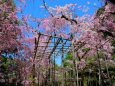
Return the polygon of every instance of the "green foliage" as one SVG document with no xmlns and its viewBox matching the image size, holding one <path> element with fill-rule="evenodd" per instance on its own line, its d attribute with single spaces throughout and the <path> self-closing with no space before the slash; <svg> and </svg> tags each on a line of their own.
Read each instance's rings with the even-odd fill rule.
<svg viewBox="0 0 115 86">
<path fill-rule="evenodd" d="M 112 53 L 115 54 L 115 48 L 113 48 Z"/>
<path fill-rule="evenodd" d="M 7 64 L 2 64 L 1 68 L 5 71 L 7 70 L 8 66 Z"/>
<path fill-rule="evenodd" d="M 65 59 L 68 60 L 72 60 L 72 56 L 73 58 L 72 53 L 69 53 L 67 54 Z"/>
<path fill-rule="evenodd" d="M 9 62 L 8 61 L 7 57 L 3 56 L 1 58 L 1 67 L 3 71 L 6 71 L 8 67 Z"/>
<path fill-rule="evenodd" d="M 87 58 L 87 64 L 91 64 L 96 60 L 95 57 L 91 57 Z"/>
<path fill-rule="evenodd" d="M 112 40 L 112 41 L 111 45 L 115 47 L 115 40 Z"/>
<path fill-rule="evenodd" d="M 72 53 L 68 53 L 65 58 L 64 61 L 64 67 L 71 67 L 72 65 L 68 62 L 69 61 L 67 60 L 72 61 L 73 55 L 72 57 Z"/>
<path fill-rule="evenodd" d="M 96 58 L 98 57 L 99 54 L 99 58 L 104 58 L 104 54 L 102 52 L 98 52 L 98 55 L 93 56 Z"/>
<path fill-rule="evenodd" d="M 2 3 L 4 3 L 8 0 L 2 0 Z"/>
<path fill-rule="evenodd" d="M 112 57 L 112 59 L 114 59 L 115 61 L 115 53 Z"/>
<path fill-rule="evenodd" d="M 64 67 L 70 66 L 69 65 L 69 63 L 65 61 L 64 62 Z"/>
<path fill-rule="evenodd" d="M 1 59 L 2 63 L 6 63 L 5 64 L 7 63 L 7 57 L 6 57 L 2 55 Z"/>
<path fill-rule="evenodd" d="M 55 69 L 58 70 L 60 68 L 56 63 L 55 65 Z"/>
<path fill-rule="evenodd" d="M 99 54 L 100 58 L 103 58 L 104 56 L 104 55 L 101 51 Z"/>
<path fill-rule="evenodd" d="M 113 52 L 112 59 L 115 59 L 115 48 L 114 49 L 113 47 L 113 51 L 112 54 Z M 115 40 L 112 40 L 111 45 L 114 47 L 115 47 L 115 41 Z"/>
<path fill-rule="evenodd" d="M 91 49 L 89 48 L 85 48 L 81 50 L 84 52 L 87 52 Z"/>
</svg>

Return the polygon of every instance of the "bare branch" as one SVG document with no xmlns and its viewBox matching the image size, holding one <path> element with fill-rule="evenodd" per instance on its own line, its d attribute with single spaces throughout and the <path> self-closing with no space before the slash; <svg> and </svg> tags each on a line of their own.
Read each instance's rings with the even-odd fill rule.
<svg viewBox="0 0 115 86">
<path fill-rule="evenodd" d="M 42 0 L 43 2 L 44 7 L 51 16 L 54 17 L 52 13 L 51 13 L 46 5 L 46 4 L 45 0 Z"/>
<path fill-rule="evenodd" d="M 66 16 L 62 14 L 61 18 L 65 18 L 64 19 L 71 22 L 71 23 L 75 22 L 73 23 L 77 24 L 77 21 L 74 19 L 70 19 L 66 17 Z"/>
</svg>

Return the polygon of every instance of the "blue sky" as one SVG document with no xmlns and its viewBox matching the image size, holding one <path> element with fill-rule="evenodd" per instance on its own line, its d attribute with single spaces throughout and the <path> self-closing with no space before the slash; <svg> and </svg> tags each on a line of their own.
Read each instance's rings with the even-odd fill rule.
<svg viewBox="0 0 115 86">
<path fill-rule="evenodd" d="M 81 16 L 85 14 L 93 15 L 96 10 L 103 5 L 101 1 L 102 0 L 45 0 L 45 1 L 47 4 L 47 6 L 52 7 L 59 6 L 63 6 L 67 4 L 72 4 L 70 3 L 74 4 L 78 4 L 76 5 L 79 6 L 83 6 L 81 7 L 86 6 L 85 8 L 89 7 L 87 8 L 89 8 L 88 12 L 84 13 L 80 10 L 79 11 L 77 7 L 76 7 L 75 11 L 75 15 L 80 16 Z M 35 18 L 43 18 L 48 16 L 48 12 L 42 8 L 40 7 L 43 5 L 42 0 L 25 0 L 26 2 L 26 7 L 23 7 L 23 15 L 30 15 Z M 29 22 L 29 23 L 32 27 L 36 27 L 37 24 L 32 22 Z M 14 0 L 16 4 L 17 7 L 21 5 L 23 5 L 17 1 L 19 0 Z M 19 19 L 21 16 L 19 13 L 18 15 Z"/>
<path fill-rule="evenodd" d="M 45 0 L 48 6 L 54 7 L 57 6 L 64 6 L 64 5 L 72 3 L 73 4 L 77 4 L 77 6 L 85 6 L 90 8 L 88 12 L 86 13 L 92 15 L 93 13 L 94 15 L 94 13 L 98 8 L 102 6 L 102 4 L 101 0 Z M 47 14 L 47 12 L 43 9 L 41 8 L 42 4 L 42 0 L 26 0 L 26 6 L 23 10 L 23 12 L 25 15 L 29 14 L 33 17 L 38 18 L 42 18 L 46 16 Z M 85 14 L 76 8 L 75 13 L 79 16 L 83 15 Z M 21 5 L 20 4 L 19 5 L 18 0 L 15 0 L 17 6 Z M 90 2 L 90 4 L 87 3 Z"/>
<path fill-rule="evenodd" d="M 80 10 L 79 11 L 77 7 L 75 10 L 75 15 L 80 16 L 84 15 L 85 14 L 93 15 L 97 9 L 101 7 L 102 5 L 103 7 L 103 2 L 102 4 L 101 0 L 45 0 L 48 6 L 54 7 L 57 6 L 63 6 L 67 4 L 72 4 L 70 3 L 75 4 L 77 4 L 77 6 L 83 6 L 81 7 L 85 6 L 89 8 L 88 12 L 84 13 Z M 26 7 L 23 8 L 23 15 L 30 15 L 35 18 L 43 18 L 48 16 L 48 15 L 47 11 L 40 7 L 43 5 L 42 0 L 25 0 L 26 2 Z M 56 63 L 59 64 L 61 64 L 61 60 L 59 55 L 58 59 L 56 59 Z M 16 4 L 17 7 L 21 5 L 23 6 L 22 4 L 17 1 L 19 0 L 14 0 Z M 29 22 L 29 23 L 31 26 L 36 27 L 37 24 L 32 22 Z M 21 14 L 17 14 L 19 18 L 21 18 Z"/>
</svg>

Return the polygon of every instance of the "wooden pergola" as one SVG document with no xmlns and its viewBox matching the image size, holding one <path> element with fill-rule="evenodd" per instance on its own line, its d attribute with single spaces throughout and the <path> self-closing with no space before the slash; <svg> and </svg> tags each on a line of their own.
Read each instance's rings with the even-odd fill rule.
<svg viewBox="0 0 115 86">
<path fill-rule="evenodd" d="M 64 83 L 69 84 L 65 82 L 70 82 L 69 85 L 71 82 L 72 86 L 81 86 L 83 85 L 83 81 L 85 83 L 89 85 L 89 84 L 93 84 L 97 83 L 96 84 L 95 86 L 98 86 L 98 80 L 93 80 L 92 78 L 92 82 L 90 78 L 86 79 L 86 80 L 90 80 L 86 83 L 84 79 L 84 81 L 79 76 L 79 75 L 84 74 L 84 75 L 88 73 L 89 75 L 89 71 L 87 71 L 83 73 L 82 74 L 78 68 L 77 63 L 77 62 L 79 59 L 76 55 L 76 51 L 77 51 L 76 49 L 78 48 L 77 44 L 80 45 L 77 43 L 72 44 L 74 43 L 72 43 L 73 39 L 67 38 L 69 39 L 65 38 L 61 37 L 62 36 L 58 36 L 55 34 L 51 35 L 45 34 L 43 34 L 39 32 L 38 34 L 37 32 L 37 37 L 35 39 L 35 47 L 34 51 L 33 62 L 37 59 L 39 60 L 45 58 L 49 59 L 48 60 L 48 63 L 45 73 L 46 76 L 43 81 L 44 86 L 59 86 L 57 85 L 56 84 L 57 80 L 59 80 L 59 83 L 57 84 L 61 83 L 61 86 L 63 86 L 66 84 Z M 64 67 L 64 59 L 65 57 L 64 56 L 69 52 L 71 52 L 73 57 L 72 58 L 72 66 L 73 64 L 72 68 L 68 68 Z M 33 76 L 33 86 L 35 86 L 36 70 L 36 65 L 37 64 L 33 63 L 33 68 L 32 66 L 33 74 L 32 72 Z M 60 57 L 61 59 L 61 65 L 57 72 L 56 70 L 56 66 L 55 66 L 57 62 L 56 59 L 56 58 Z M 66 77 L 65 74 L 69 71 L 73 71 L 73 75 L 75 76 L 72 77 Z M 38 69 L 38 76 L 37 74 L 38 80 L 38 86 L 41 86 L 42 83 L 40 81 L 41 78 L 39 76 L 40 73 Z M 61 75 L 61 79 L 57 79 L 55 78 L 59 75 Z M 82 42 L 81 45 L 83 45 Z M 39 65 L 39 62 L 38 63 Z M 40 68 L 40 65 L 39 66 Z"/>
<path fill-rule="evenodd" d="M 61 57 L 61 66 L 63 69 L 63 65 L 64 55 L 68 53 L 71 49 L 70 49 L 72 45 L 71 43 L 72 39 L 70 39 L 62 38 L 60 35 L 60 37 L 55 34 L 54 35 L 50 35 L 39 33 L 36 34 L 38 35 L 36 39 L 35 37 L 35 44 L 34 55 L 33 60 L 35 61 L 37 59 L 41 59 L 45 57 L 46 59 L 47 57 L 49 61 L 48 63 L 49 67 L 47 71 L 48 72 L 48 76 L 47 80 L 48 84 L 51 84 L 51 71 L 53 74 L 52 73 L 54 84 L 55 82 L 55 64 L 57 63 L 55 58 L 57 57 Z M 35 70 L 36 72 L 35 65 L 37 64 L 33 64 L 33 78 L 35 78 Z M 42 39 L 42 41 L 44 37 L 45 38 L 47 39 L 41 42 L 40 40 Z M 35 84 L 35 80 L 33 80 L 33 84 Z M 53 60 L 53 63 L 50 61 Z M 64 74 L 64 71 L 61 73 Z"/>
</svg>

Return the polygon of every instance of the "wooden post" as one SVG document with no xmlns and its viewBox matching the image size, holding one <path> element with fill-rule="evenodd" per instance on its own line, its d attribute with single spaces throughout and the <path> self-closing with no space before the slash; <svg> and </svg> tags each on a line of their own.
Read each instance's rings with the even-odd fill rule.
<svg viewBox="0 0 115 86">
<path fill-rule="evenodd" d="M 99 57 L 98 47 L 97 49 L 97 56 L 99 69 L 99 86 L 102 86 L 102 74 L 101 71 L 102 73 L 101 69 L 100 56 Z"/>
<path fill-rule="evenodd" d="M 62 61 L 62 65 L 61 63 L 62 69 L 62 86 L 64 86 L 64 64 L 63 66 L 64 60 L 64 52 L 63 47 L 64 49 L 63 39 L 62 41 L 62 59 L 61 57 Z"/>
<path fill-rule="evenodd" d="M 111 80 L 108 68 L 108 66 L 107 62 L 105 62 L 106 66 L 107 75 L 109 79 L 110 86 L 112 86 Z M 105 60 L 106 61 L 107 61 L 106 57 Z"/>
<path fill-rule="evenodd" d="M 41 34 L 39 32 L 38 34 L 38 38 L 36 39 L 35 37 L 35 47 L 34 51 L 33 64 L 32 72 L 33 78 L 32 85 L 35 86 L 35 77 L 36 71 L 35 66 L 35 62 L 38 49 L 39 39 Z"/>
<path fill-rule="evenodd" d="M 54 64 L 53 69 L 54 67 L 53 72 L 53 86 L 55 86 L 55 50 L 54 52 L 54 57 L 53 64 L 54 62 L 53 66 Z M 54 36 L 54 38 L 54 45 L 55 47 L 55 43 L 56 41 Z M 56 36 L 55 32 L 54 35 L 55 36 Z"/>
<path fill-rule="evenodd" d="M 74 68 L 73 66 L 74 70 L 74 75 L 75 81 L 74 82 L 74 86 L 79 86 L 78 73 L 78 68 L 76 62 L 75 58 L 76 60 L 76 55 L 74 47 L 74 44 L 72 44 L 73 58 L 72 56 L 73 62 L 73 64 Z"/>
</svg>

